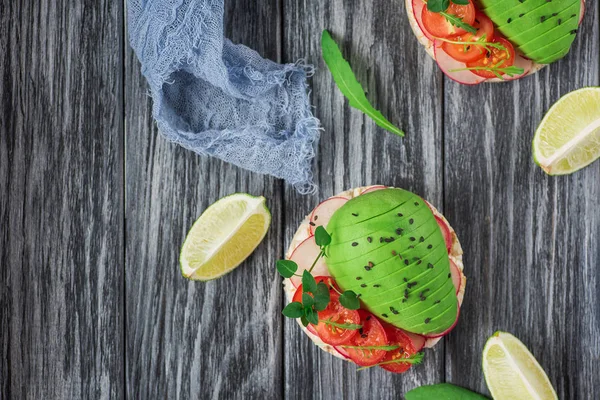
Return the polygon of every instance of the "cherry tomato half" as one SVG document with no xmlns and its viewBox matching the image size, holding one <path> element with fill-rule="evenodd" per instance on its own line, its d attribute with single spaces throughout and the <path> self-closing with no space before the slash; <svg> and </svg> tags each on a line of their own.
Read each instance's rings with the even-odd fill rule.
<svg viewBox="0 0 600 400">
<path fill-rule="evenodd" d="M 405 373 L 412 365 L 408 363 L 393 362 L 395 361 L 413 356 L 416 352 L 413 346 L 412 340 L 410 338 L 404 331 L 398 328 L 388 325 L 385 329 L 388 339 L 389 345 L 395 345 L 400 346 L 398 349 L 387 352 L 385 358 L 383 359 L 381 367 L 386 370 L 395 373 Z"/>
<path fill-rule="evenodd" d="M 360 316 L 357 310 L 348 310 L 339 303 L 339 294 L 332 290 L 330 293 L 330 302 L 328 306 L 325 310 L 318 313 L 319 319 L 319 323 L 316 327 L 316 331 L 323 342 L 335 346 L 346 343 L 356 335 L 360 331 L 349 329 L 345 329 L 334 325 L 328 324 L 325 321 L 341 324 L 360 324 Z"/>
<path fill-rule="evenodd" d="M 481 12 L 477 11 L 473 26 L 477 29 L 477 34 L 467 33 L 453 37 L 449 39 L 455 42 L 478 42 L 482 37 L 484 42 L 491 42 L 494 38 L 494 26 L 491 20 Z M 442 46 L 443 50 L 451 57 L 456 60 L 462 62 L 471 62 L 485 57 L 486 51 L 483 46 L 468 44 L 470 45 L 458 44 L 444 42 Z"/>
<path fill-rule="evenodd" d="M 339 301 L 339 294 L 331 288 L 330 293 L 330 302 L 325 310 L 318 312 L 319 322 L 318 326 L 312 325 L 323 342 L 335 346 L 348 342 L 354 336 L 358 333 L 358 330 L 345 329 L 323 322 L 327 320 L 339 324 L 360 324 L 360 317 L 357 311 L 344 308 Z M 323 282 L 330 286 L 336 284 L 331 277 L 319 276 L 314 278 L 317 283 Z M 303 290 L 301 284 L 296 290 L 292 301 L 297 302 L 302 302 L 302 298 Z"/>
<path fill-rule="evenodd" d="M 362 327 L 358 334 L 346 343 L 346 345 L 363 347 L 367 346 L 386 346 L 388 343 L 387 336 L 383 327 L 377 318 L 370 313 L 363 310 L 359 310 L 360 320 Z M 372 366 L 378 364 L 386 355 L 387 351 L 382 349 L 370 349 L 350 347 L 344 348 L 353 362 L 360 366 Z"/>
<path fill-rule="evenodd" d="M 515 51 L 513 45 L 508 40 L 501 38 L 497 38 L 493 41 L 502 45 L 505 49 L 499 49 L 493 48 L 481 59 L 467 63 L 467 67 L 471 68 L 486 67 L 492 67 L 497 66 L 500 62 L 504 60 L 499 68 L 505 68 L 514 65 L 515 61 Z M 498 77 L 492 71 L 474 69 L 470 71 L 477 75 L 487 78 L 491 78 Z M 498 71 L 499 75 L 503 75 L 504 73 Z"/>
<path fill-rule="evenodd" d="M 422 12 L 422 19 L 424 27 L 432 36 L 440 38 L 447 38 L 466 33 L 466 31 L 451 24 L 441 13 L 429 11 L 425 5 Z M 475 20 L 476 11 L 472 1 L 470 0 L 468 5 L 458 5 L 452 2 L 445 13 L 462 19 L 463 22 L 472 26 Z"/>
</svg>

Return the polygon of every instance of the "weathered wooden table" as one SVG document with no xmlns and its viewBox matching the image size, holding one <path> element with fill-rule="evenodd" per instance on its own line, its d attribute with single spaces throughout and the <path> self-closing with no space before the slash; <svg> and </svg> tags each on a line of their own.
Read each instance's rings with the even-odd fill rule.
<svg viewBox="0 0 600 400">
<path fill-rule="evenodd" d="M 533 163 L 530 148 L 534 129 L 552 102 L 571 90 L 599 83 L 600 57 L 599 6 L 592 0 L 577 42 L 568 57 L 533 77 L 514 83 L 465 87 L 445 79 L 411 34 L 402 1 L 227 0 L 227 35 L 258 50 L 262 55 L 286 63 L 303 57 L 319 66 L 312 83 L 312 99 L 323 129 L 315 170 L 321 193 L 304 198 L 280 181 L 241 170 L 216 160 L 200 157 L 162 139 L 151 118 L 151 100 L 137 60 L 127 44 L 123 1 L 0 1 L 0 398 L 295 398 L 331 398 L 396 399 L 416 385 L 448 381 L 487 393 L 480 365 L 481 349 L 494 330 L 508 330 L 526 342 L 548 373 L 561 399 L 596 399 L 600 397 L 600 162 L 569 177 L 548 177 Z M 416 192 L 442 208 L 463 241 L 468 287 L 460 324 L 435 350 L 427 351 L 425 363 L 398 377 L 378 369 L 356 372 L 356 368 L 317 350 L 292 321 L 282 319 L 282 287 L 274 269 L 301 218 L 321 199 L 350 187 L 375 183 L 399 186 Z M 266 196 L 274 217 L 270 232 L 259 248 L 236 272 L 207 284 L 183 280 L 178 267 L 178 252 L 189 226 L 208 205 L 224 195 L 240 191 Z M 408 132 L 404 140 L 382 131 L 360 113 L 348 107 L 320 58 L 319 37 L 325 27 L 337 37 L 374 104 Z"/>
</svg>

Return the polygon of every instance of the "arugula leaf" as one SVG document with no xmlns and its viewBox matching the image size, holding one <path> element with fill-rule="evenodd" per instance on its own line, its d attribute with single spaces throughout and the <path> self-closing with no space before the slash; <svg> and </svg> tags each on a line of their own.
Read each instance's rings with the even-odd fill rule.
<svg viewBox="0 0 600 400">
<path fill-rule="evenodd" d="M 449 14 L 443 11 L 439 12 L 449 23 L 470 33 L 475 34 L 477 33 L 477 29 L 474 27 L 464 22 L 462 17 L 459 17 L 455 15 Z"/>
<path fill-rule="evenodd" d="M 380 127 L 400 136 L 404 136 L 404 132 L 395 126 L 390 122 L 377 110 L 371 105 L 366 96 L 362 87 L 356 78 L 349 64 L 344 58 L 339 48 L 327 30 L 324 30 L 322 34 L 322 40 L 321 42 L 323 57 L 339 89 L 349 101 L 350 106 L 354 107 L 367 115 Z"/>
<path fill-rule="evenodd" d="M 346 291 L 340 295 L 339 300 L 342 306 L 350 310 L 358 310 L 360 307 L 360 303 L 357 296 L 353 291 L 349 290 L 347 291 Z"/>
<path fill-rule="evenodd" d="M 289 304 L 281 311 L 283 315 L 289 318 L 299 318 L 303 316 L 304 314 L 304 308 L 302 304 L 298 302 L 293 302 Z"/>
<path fill-rule="evenodd" d="M 406 400 L 419 400 L 442 399 L 478 400 L 487 400 L 487 398 L 483 396 L 471 391 L 458 386 L 453 385 L 446 383 L 441 384 L 422 386 L 406 393 L 405 396 Z"/>
<path fill-rule="evenodd" d="M 296 272 L 298 268 L 298 266 L 294 261 L 288 260 L 279 260 L 276 262 L 276 266 L 277 270 L 282 277 L 287 278 L 291 278 Z"/>
<path fill-rule="evenodd" d="M 309 292 L 314 294 L 317 288 L 317 285 L 315 280 L 311 273 L 310 274 L 308 270 L 304 270 L 302 278 L 302 284 L 303 292 Z"/>
<path fill-rule="evenodd" d="M 320 247 L 328 246 L 331 242 L 331 237 L 328 232 L 327 232 L 323 226 L 318 226 L 316 229 L 314 234 L 315 238 L 315 243 Z"/>
<path fill-rule="evenodd" d="M 317 284 L 316 292 L 315 290 L 314 294 L 315 306 L 316 311 L 322 311 L 326 309 L 330 301 L 330 294 L 328 286 L 325 283 L 321 282 Z"/>
</svg>

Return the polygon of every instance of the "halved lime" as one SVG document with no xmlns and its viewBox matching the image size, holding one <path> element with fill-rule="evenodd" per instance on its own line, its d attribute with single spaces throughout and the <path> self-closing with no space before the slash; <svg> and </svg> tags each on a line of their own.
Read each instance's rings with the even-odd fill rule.
<svg viewBox="0 0 600 400">
<path fill-rule="evenodd" d="M 536 163 L 551 175 L 562 175 L 572 173 L 592 163 L 600 157 L 600 87 L 588 87 L 567 94 L 551 107 L 538 128 L 533 141 L 533 153 Z"/>
<path fill-rule="evenodd" d="M 537 361 L 524 344 L 511 334 L 503 332 L 497 332 L 488 339 L 483 351 L 483 370 L 488 388 L 495 400 L 512 399 L 510 400 L 531 399 L 537 400 L 556 399 L 558 398 L 546 374 Z"/>
<path fill-rule="evenodd" d="M 266 199 L 262 197 L 256 197 L 246 194 L 238 193 L 220 199 L 204 211 L 189 231 L 181 250 L 180 259 L 181 270 L 184 277 L 194 280 L 206 281 L 218 278 L 231 271 L 244 261 L 256 248 L 264 238 L 271 222 L 271 215 L 266 205 Z"/>
</svg>

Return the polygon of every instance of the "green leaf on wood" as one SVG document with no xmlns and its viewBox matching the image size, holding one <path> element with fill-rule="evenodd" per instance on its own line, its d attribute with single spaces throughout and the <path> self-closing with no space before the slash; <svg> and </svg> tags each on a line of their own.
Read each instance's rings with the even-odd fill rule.
<svg viewBox="0 0 600 400">
<path fill-rule="evenodd" d="M 287 278 L 291 278 L 296 272 L 298 268 L 298 266 L 294 261 L 288 260 L 279 260 L 276 262 L 276 266 L 277 270 L 282 277 Z"/>
<path fill-rule="evenodd" d="M 362 87 L 356 78 L 349 64 L 344 58 L 342 53 L 328 31 L 324 30 L 322 34 L 322 40 L 321 42 L 323 57 L 339 89 L 349 101 L 350 106 L 354 107 L 369 116 L 380 127 L 400 136 L 404 136 L 404 132 L 387 120 L 381 113 L 372 106 L 368 100 Z"/>
</svg>

